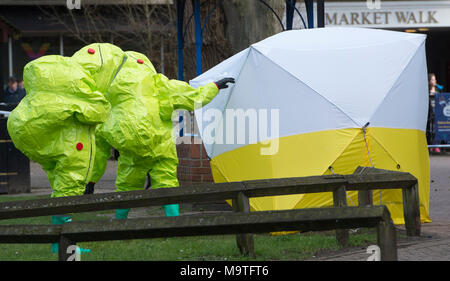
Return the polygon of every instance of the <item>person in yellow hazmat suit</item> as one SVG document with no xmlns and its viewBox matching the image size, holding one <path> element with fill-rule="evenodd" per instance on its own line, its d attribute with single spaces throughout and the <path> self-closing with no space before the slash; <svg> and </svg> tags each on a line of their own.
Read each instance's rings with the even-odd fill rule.
<svg viewBox="0 0 450 281">
<path fill-rule="evenodd" d="M 86 194 L 93 193 L 95 184 L 104 174 L 107 160 L 110 156 L 112 146 L 119 151 L 118 166 L 116 182 L 117 191 L 125 191 L 140 190 L 144 188 L 146 176 L 150 175 L 152 189 L 178 187 L 177 171 L 178 159 L 173 134 L 172 112 L 177 109 L 194 110 L 195 103 L 206 105 L 217 95 L 220 89 L 227 88 L 229 83 L 234 83 L 234 78 L 225 78 L 214 83 L 210 83 L 197 89 L 184 82 L 176 80 L 170 80 L 162 74 L 158 74 L 150 61 L 145 55 L 135 52 L 126 52 L 127 60 L 111 85 L 106 95 L 111 105 L 111 112 L 106 122 L 97 128 L 97 152 L 94 164 L 94 169 L 86 189 Z M 178 216 L 179 208 L 177 204 L 163 206 L 166 216 Z M 117 209 L 116 214 L 116 219 L 124 219 L 128 217 L 129 209 Z"/>
<path fill-rule="evenodd" d="M 115 45 L 94 43 L 83 48 L 70 57 L 66 57 L 55 55 L 44 56 L 32 61 L 25 66 L 23 74 L 27 94 L 9 116 L 7 124 L 8 131 L 15 146 L 28 157 L 42 166 L 48 177 L 52 190 L 52 197 L 60 197 L 82 195 L 91 172 L 95 157 L 95 130 L 97 125 L 103 123 L 109 115 L 110 105 L 105 95 L 126 58 L 125 52 Z M 62 224 L 71 221 L 71 215 L 52 216 L 52 224 Z M 52 245 L 52 252 L 57 252 L 57 243 Z"/>
</svg>

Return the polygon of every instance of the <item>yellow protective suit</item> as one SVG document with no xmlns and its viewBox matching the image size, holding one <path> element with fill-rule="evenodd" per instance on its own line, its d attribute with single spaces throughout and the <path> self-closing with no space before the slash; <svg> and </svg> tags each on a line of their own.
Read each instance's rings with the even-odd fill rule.
<svg viewBox="0 0 450 281">
<path fill-rule="evenodd" d="M 100 179 L 106 169 L 106 162 L 111 154 L 111 146 L 120 151 L 116 183 L 117 191 L 124 191 L 139 190 L 144 188 L 147 172 L 150 176 L 152 188 L 178 187 L 179 183 L 177 179 L 177 169 L 178 161 L 173 132 L 172 113 L 176 109 L 194 110 L 194 104 L 199 103 L 204 105 L 210 102 L 219 92 L 218 87 L 213 82 L 197 89 L 182 81 L 170 80 L 162 74 L 157 74 L 151 62 L 145 55 L 134 52 L 126 52 L 128 58 L 112 84 L 106 96 L 111 104 L 111 112 L 106 122 L 97 128 L 97 152 L 93 171 L 90 181 L 95 183 Z"/>
<path fill-rule="evenodd" d="M 15 146 L 32 160 L 41 164 L 47 174 L 51 186 L 53 190 L 52 197 L 79 195 L 83 194 L 87 180 L 92 169 L 95 155 L 95 127 L 106 120 L 109 114 L 110 104 L 104 96 L 125 58 L 125 53 L 119 48 L 110 44 L 100 44 L 96 43 L 85 47 L 80 50 L 71 57 L 53 55 L 41 57 L 27 64 L 24 69 L 24 79 L 27 95 L 11 113 L 8 119 L 8 131 Z"/>
</svg>

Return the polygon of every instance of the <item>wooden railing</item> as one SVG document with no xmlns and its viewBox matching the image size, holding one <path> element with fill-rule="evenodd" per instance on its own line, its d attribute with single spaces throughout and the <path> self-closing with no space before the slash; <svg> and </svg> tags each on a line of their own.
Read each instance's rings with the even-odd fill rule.
<svg viewBox="0 0 450 281">
<path fill-rule="evenodd" d="M 83 222 L 74 222 L 61 225 L 0 225 L 0 243 L 41 243 L 60 242 L 60 259 L 67 260 L 66 246 L 85 241 L 98 241 L 196 235 L 237 234 L 237 244 L 243 254 L 254 255 L 253 237 L 250 233 L 296 230 L 309 231 L 337 229 L 337 237 L 340 244 L 345 244 L 349 234 L 345 229 L 360 227 L 377 227 L 382 259 L 397 259 L 395 232 L 388 209 L 384 206 L 370 206 L 363 204 L 359 207 L 346 207 L 346 191 L 356 190 L 365 196 L 372 189 L 403 189 L 405 223 L 408 235 L 420 235 L 420 218 L 417 179 L 408 173 L 396 172 L 367 168 L 358 168 L 353 175 L 336 175 L 273 179 L 200 185 L 180 188 L 171 188 L 139 191 L 107 193 L 67 197 L 0 203 L 0 219 L 10 219 L 106 210 L 120 208 L 132 208 L 181 203 L 213 202 L 219 200 L 233 200 L 234 213 L 222 213 L 215 215 L 192 215 L 188 216 Z M 265 196 L 312 193 L 333 192 L 335 208 L 316 208 L 279 211 L 250 212 L 249 198 Z"/>
</svg>

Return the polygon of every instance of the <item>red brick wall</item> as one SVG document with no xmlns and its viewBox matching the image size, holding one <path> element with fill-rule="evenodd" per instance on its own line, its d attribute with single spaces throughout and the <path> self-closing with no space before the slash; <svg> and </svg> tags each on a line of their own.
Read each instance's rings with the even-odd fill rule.
<svg viewBox="0 0 450 281">
<path fill-rule="evenodd" d="M 206 152 L 204 148 L 203 144 L 183 144 L 177 144 L 177 151 L 179 160 L 178 171 L 178 179 L 181 187 L 189 185 L 207 182 L 213 182 L 210 165 Z M 232 211 L 232 207 L 224 201 L 214 201 L 216 202 L 202 203 L 194 203 L 191 210 L 202 211 Z"/>
<path fill-rule="evenodd" d="M 210 165 L 206 152 L 204 148 L 203 144 L 186 144 L 182 143 L 177 145 L 177 152 L 179 160 L 178 171 L 178 179 L 181 186 L 186 185 L 190 185 L 196 183 L 209 182 L 213 182 Z"/>
</svg>

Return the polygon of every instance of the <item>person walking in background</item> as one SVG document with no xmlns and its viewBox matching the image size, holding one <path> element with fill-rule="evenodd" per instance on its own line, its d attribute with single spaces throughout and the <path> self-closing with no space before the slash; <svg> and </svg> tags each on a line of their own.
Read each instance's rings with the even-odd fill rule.
<svg viewBox="0 0 450 281">
<path fill-rule="evenodd" d="M 14 77 L 9 77 L 8 80 L 8 85 L 5 90 L 4 93 L 3 98 L 3 102 L 4 102 L 8 104 L 18 104 L 25 95 L 24 90 L 20 90 L 17 79 Z"/>
<path fill-rule="evenodd" d="M 25 98 L 26 93 L 23 79 L 20 79 L 18 82 L 18 87 L 20 92 L 21 98 L 21 100 L 24 96 Z"/>
<path fill-rule="evenodd" d="M 435 135 L 434 130 L 435 105 L 435 93 L 439 93 L 443 90 L 442 86 L 437 84 L 437 81 L 436 76 L 433 72 L 428 75 L 429 87 L 429 108 L 428 112 L 427 133 L 427 141 L 429 145 L 435 144 L 434 135 Z M 439 153 L 441 152 L 439 148 L 430 148 L 430 152 L 435 152 Z"/>
</svg>

